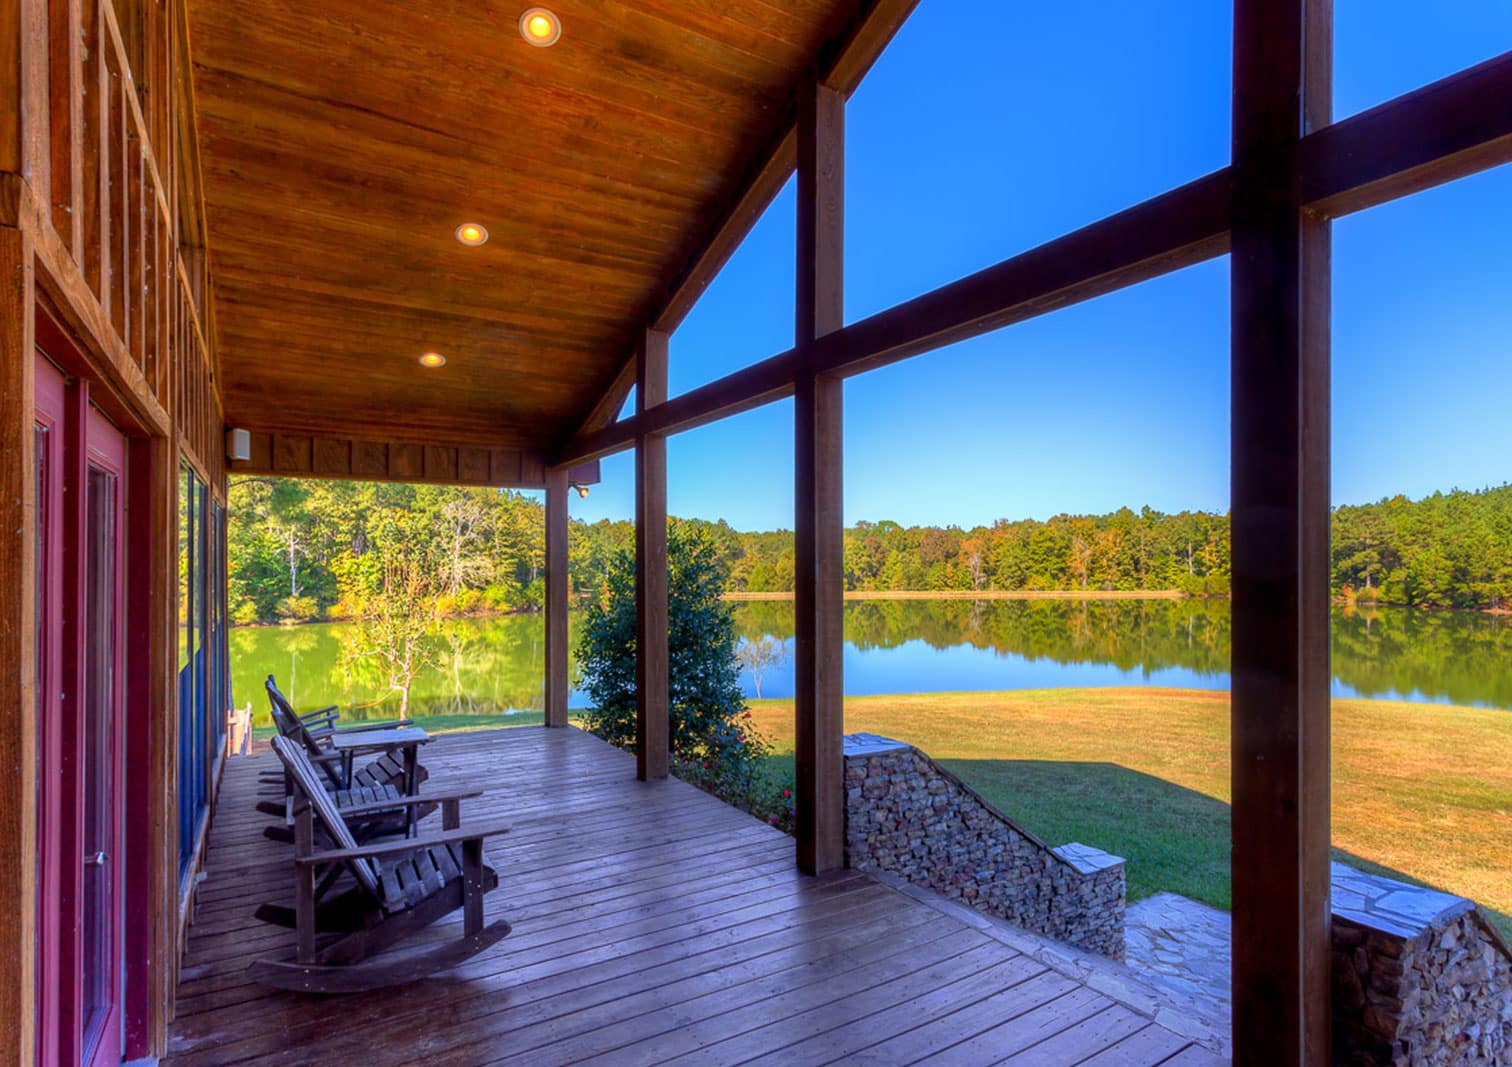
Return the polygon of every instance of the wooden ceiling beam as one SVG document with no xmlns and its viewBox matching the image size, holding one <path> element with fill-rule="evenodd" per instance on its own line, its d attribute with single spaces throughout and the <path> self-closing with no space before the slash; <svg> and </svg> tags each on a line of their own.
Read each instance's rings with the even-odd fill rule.
<svg viewBox="0 0 1512 1067">
<path fill-rule="evenodd" d="M 1303 138 L 1298 146 L 1302 199 L 1311 209 L 1335 218 L 1512 161 L 1512 51 L 1337 123 L 1323 127 Z"/>
<path fill-rule="evenodd" d="M 661 299 L 649 320 L 651 329 L 669 334 L 675 331 L 792 175 L 797 165 L 797 91 L 785 109 L 778 136 L 755 155 L 739 192 Z M 870 0 L 838 38 L 836 46 L 820 59 L 818 83 L 849 98 L 916 6 L 919 0 Z M 614 422 L 635 379 L 633 355 L 599 391 L 600 398 L 582 420 L 576 437 L 591 435 Z"/>
<path fill-rule="evenodd" d="M 234 475 L 259 475 L 405 482 L 521 489 L 545 489 L 547 484 L 546 467 L 540 454 L 526 450 L 412 441 L 380 441 L 256 430 L 251 432 L 250 459 L 227 462 L 228 472 Z M 568 473 L 569 484 L 594 485 L 601 479 L 597 460 L 572 466 Z"/>
<path fill-rule="evenodd" d="M 1176 190 L 839 330 L 817 341 L 811 357 L 818 371 L 849 375 L 975 336 L 1227 252 L 1231 172 L 1226 168 Z M 1512 160 L 1512 52 L 1304 136 L 1296 145 L 1303 204 L 1325 215 L 1346 214 Z M 677 432 L 791 395 L 795 356 L 787 351 L 676 398 L 643 416 L 650 431 Z M 637 417 L 615 425 L 586 426 L 558 453 L 562 459 L 613 454 L 633 444 Z M 722 259 L 689 275 L 701 293 Z M 846 51 L 830 68 L 857 79 L 855 62 Z M 730 234 L 721 233 L 707 255 L 716 255 L 739 227 L 732 216 Z M 911 3 L 891 4 L 892 16 Z"/>
<path fill-rule="evenodd" d="M 809 358 L 816 372 L 848 376 L 973 336 L 1222 254 L 1228 249 L 1229 173 L 1226 169 L 815 340 Z M 675 433 L 792 395 L 798 364 L 796 352 L 788 350 L 684 394 L 644 413 L 580 436 L 558 453 L 558 463 L 601 457 L 630 447 L 638 431 Z"/>
</svg>

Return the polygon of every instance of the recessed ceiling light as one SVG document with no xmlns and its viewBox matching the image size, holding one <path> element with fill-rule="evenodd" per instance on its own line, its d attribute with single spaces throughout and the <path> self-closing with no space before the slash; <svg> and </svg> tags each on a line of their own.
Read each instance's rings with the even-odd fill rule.
<svg viewBox="0 0 1512 1067">
<path fill-rule="evenodd" d="M 543 7 L 532 7 L 522 14 L 519 21 L 519 29 L 522 36 L 529 44 L 538 47 L 548 47 L 556 43 L 561 34 L 561 23 L 555 13 Z"/>
<path fill-rule="evenodd" d="M 479 224 L 470 222 L 466 222 L 458 226 L 454 232 L 457 240 L 465 245 L 476 247 L 486 243 L 489 238 L 489 234 L 486 228 Z"/>
<path fill-rule="evenodd" d="M 437 368 L 445 365 L 447 361 L 445 356 L 437 352 L 426 352 L 419 357 L 420 364 L 429 368 Z"/>
</svg>

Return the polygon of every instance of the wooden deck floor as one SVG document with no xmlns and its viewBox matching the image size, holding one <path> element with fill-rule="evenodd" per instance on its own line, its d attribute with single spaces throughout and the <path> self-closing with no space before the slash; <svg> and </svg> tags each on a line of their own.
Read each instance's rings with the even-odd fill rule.
<svg viewBox="0 0 1512 1067">
<path fill-rule="evenodd" d="M 466 1064 L 509 1063 L 868 1063 L 1187 1065 L 1218 1063 L 1208 1051 L 952 917 L 853 871 L 817 880 L 795 873 L 791 839 L 681 782 L 637 783 L 631 757 L 575 730 L 518 729 L 438 737 L 423 753 L 433 788 L 465 786 L 489 791 L 464 809 L 464 821 L 506 817 L 515 829 L 487 848 L 502 881 L 487 910 L 513 923 L 511 936 L 454 972 L 377 994 L 327 999 L 276 992 L 248 983 L 245 966 L 258 956 L 292 957 L 293 934 L 252 918 L 258 902 L 290 900 L 289 849 L 261 836 L 270 820 L 252 810 L 260 771 L 272 768 L 271 755 L 232 759 L 227 767 L 170 1036 L 170 1063 Z"/>
</svg>

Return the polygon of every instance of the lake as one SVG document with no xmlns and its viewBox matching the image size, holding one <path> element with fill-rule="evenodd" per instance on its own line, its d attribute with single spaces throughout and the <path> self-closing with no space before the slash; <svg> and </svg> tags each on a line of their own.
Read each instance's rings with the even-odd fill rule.
<svg viewBox="0 0 1512 1067">
<path fill-rule="evenodd" d="M 848 695 L 916 692 L 1139 685 L 1229 689 L 1230 607 L 1227 601 L 1171 600 L 870 601 L 845 604 L 845 686 Z M 1333 695 L 1439 702 L 1512 709 L 1512 620 L 1488 615 L 1390 608 L 1336 609 L 1333 613 Z M 438 663 L 417 679 L 411 694 L 411 714 L 514 715 L 538 721 L 542 707 L 543 619 L 537 614 L 447 621 L 443 626 L 445 646 Z M 230 634 L 234 701 L 253 705 L 259 725 L 269 725 L 262 680 L 272 672 L 299 709 L 340 703 L 350 719 L 392 717 L 398 697 L 344 664 L 352 624 L 332 623 L 285 627 L 236 628 Z M 743 640 L 768 635 L 789 649 L 788 661 L 764 673 L 759 686 L 763 697 L 791 697 L 793 612 L 790 600 L 732 604 Z M 756 696 L 755 680 L 747 673 L 741 677 L 747 696 Z M 571 706 L 585 703 L 574 689 Z"/>
</svg>

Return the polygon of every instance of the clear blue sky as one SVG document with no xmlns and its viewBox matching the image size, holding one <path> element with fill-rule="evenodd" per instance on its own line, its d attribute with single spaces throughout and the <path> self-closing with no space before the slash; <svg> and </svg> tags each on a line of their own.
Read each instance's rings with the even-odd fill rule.
<svg viewBox="0 0 1512 1067">
<path fill-rule="evenodd" d="M 1086 0 L 1044 6 L 988 0 L 925 0 L 849 104 L 847 116 L 846 320 L 861 318 L 1216 169 L 1228 163 L 1231 22 L 1227 0 Z M 1228 262 L 1224 258 L 847 381 L 845 518 L 963 525 L 1148 504 L 1163 510 L 1228 507 Z M 1512 168 L 1504 168 L 1336 222 L 1334 233 L 1334 500 L 1341 503 L 1512 481 Z M 1512 48 L 1512 3 L 1507 0 L 1336 0 L 1335 115 L 1342 118 Z M 790 183 L 673 338 L 670 377 L 674 395 L 791 346 L 793 325 L 793 192 Z M 785 401 L 671 439 L 669 509 L 753 530 L 792 526 L 792 407 Z M 572 506 L 576 518 L 633 518 L 633 470 L 628 453 L 604 462 L 604 483 Z"/>
</svg>

